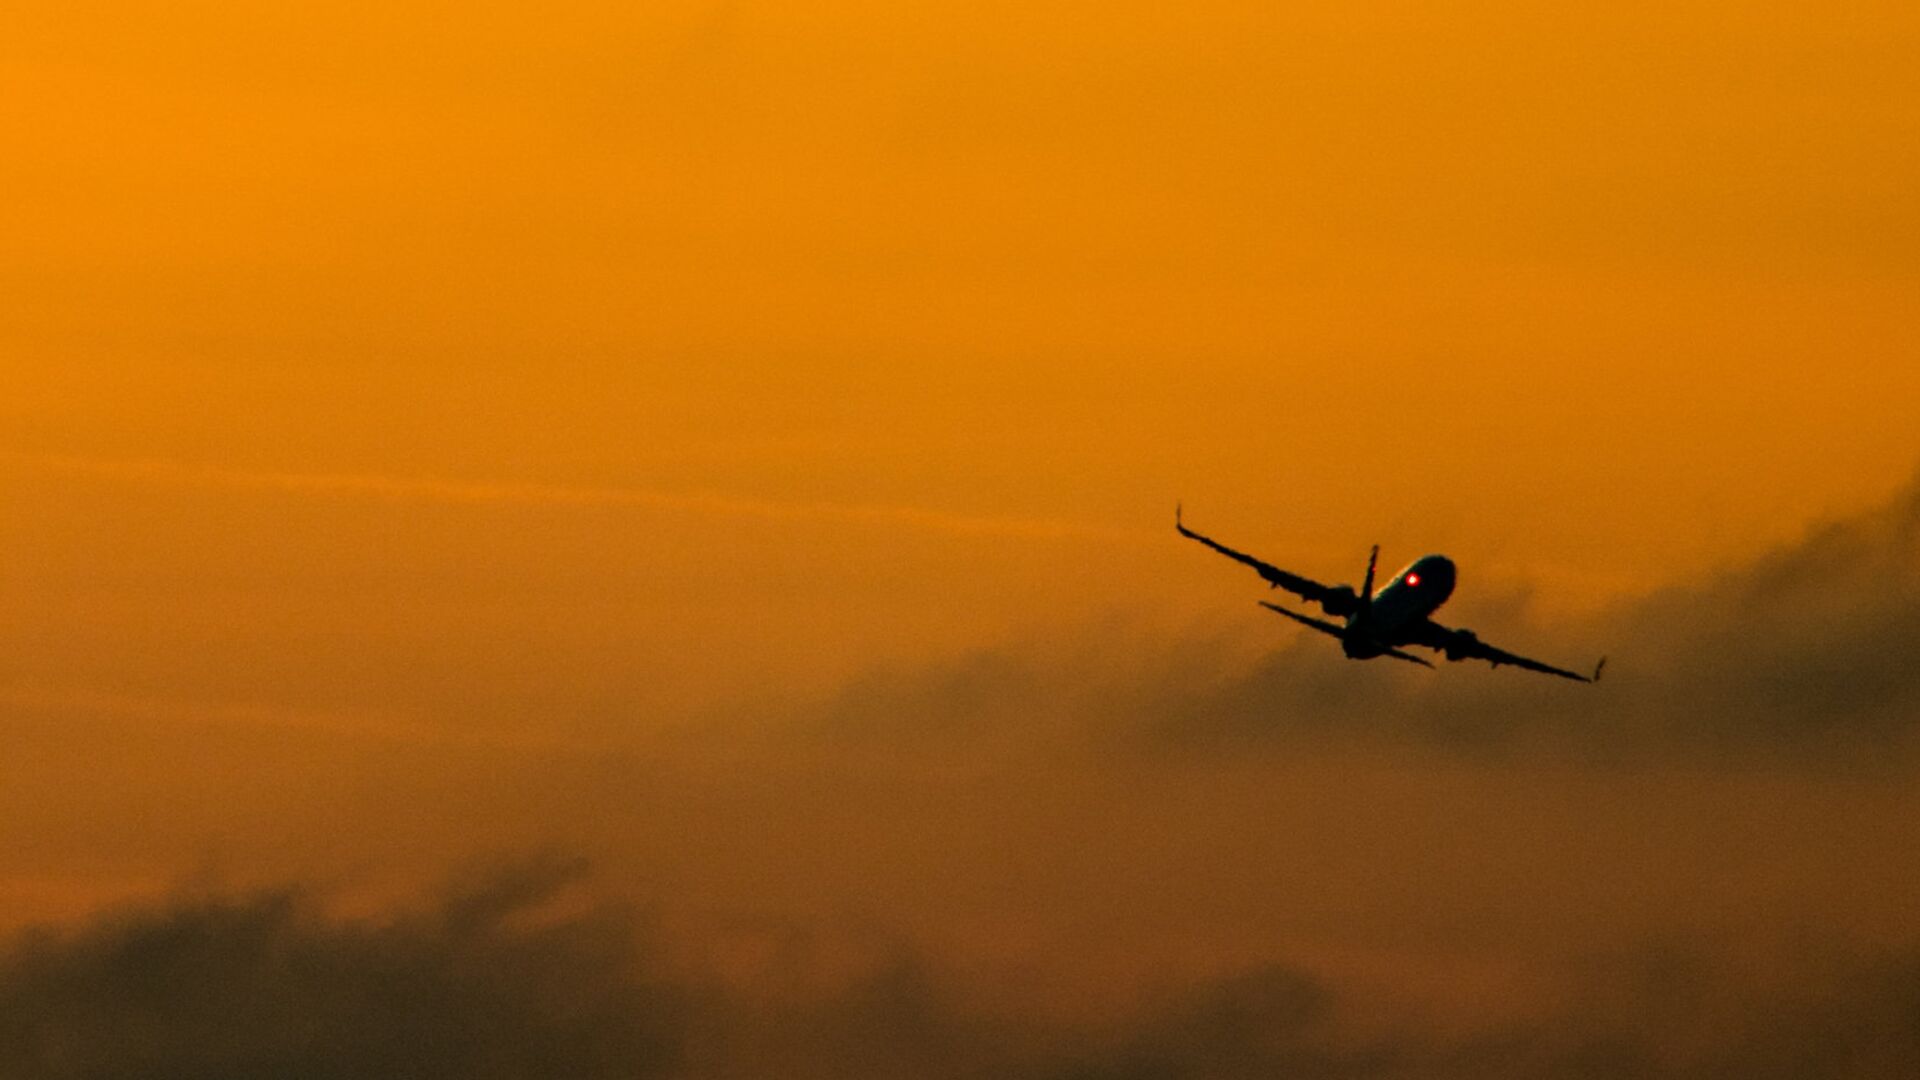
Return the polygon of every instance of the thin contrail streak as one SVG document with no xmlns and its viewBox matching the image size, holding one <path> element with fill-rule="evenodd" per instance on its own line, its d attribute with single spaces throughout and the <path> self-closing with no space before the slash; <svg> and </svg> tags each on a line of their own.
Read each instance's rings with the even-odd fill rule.
<svg viewBox="0 0 1920 1080">
<path fill-rule="evenodd" d="M 0 706 L 17 713 L 84 717 L 96 720 L 217 728 L 273 728 L 351 739 L 375 739 L 387 742 L 432 745 L 469 745 L 502 749 L 546 751 L 568 749 L 572 744 L 523 729 L 505 731 L 466 728 L 424 721 L 404 712 L 313 708 L 267 702 L 194 700 L 101 691 L 80 687 L 49 687 L 29 685 L 0 685 Z"/>
<path fill-rule="evenodd" d="M 539 505 L 585 507 L 619 507 L 784 521 L 838 521 L 971 535 L 1051 539 L 1130 539 L 1130 531 L 1058 519 L 962 514 L 907 505 L 775 500 L 696 491 L 686 492 L 633 487 L 493 481 L 467 481 L 361 473 L 314 473 L 240 470 L 157 459 L 100 459 L 74 456 L 6 454 L 11 458 L 63 472 L 139 484 L 479 505 Z"/>
</svg>

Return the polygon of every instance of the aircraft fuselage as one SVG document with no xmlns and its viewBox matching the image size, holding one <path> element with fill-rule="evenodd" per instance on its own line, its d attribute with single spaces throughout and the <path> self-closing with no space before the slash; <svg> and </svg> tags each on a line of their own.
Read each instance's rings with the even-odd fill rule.
<svg viewBox="0 0 1920 1080">
<path fill-rule="evenodd" d="M 1372 596 L 1372 604 L 1347 617 L 1341 646 L 1347 656 L 1360 659 L 1381 655 L 1384 649 L 1414 643 L 1409 632 L 1423 624 L 1450 596 L 1456 584 L 1455 564 L 1444 555 L 1430 554 L 1416 560 L 1401 570 Z"/>
</svg>

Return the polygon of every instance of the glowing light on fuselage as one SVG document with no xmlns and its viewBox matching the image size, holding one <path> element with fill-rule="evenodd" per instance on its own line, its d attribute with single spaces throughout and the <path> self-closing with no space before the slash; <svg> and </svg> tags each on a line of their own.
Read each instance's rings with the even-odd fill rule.
<svg viewBox="0 0 1920 1080">
<path fill-rule="evenodd" d="M 1409 586 L 1416 587 L 1420 584 L 1421 579 L 1419 573 L 1409 573 L 1406 578 L 1406 582 Z"/>
</svg>

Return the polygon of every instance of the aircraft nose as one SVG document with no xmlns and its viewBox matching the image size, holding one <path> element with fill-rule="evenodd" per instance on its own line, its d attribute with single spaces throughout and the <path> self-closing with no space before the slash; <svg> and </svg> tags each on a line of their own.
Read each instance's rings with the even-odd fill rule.
<svg viewBox="0 0 1920 1080">
<path fill-rule="evenodd" d="M 1418 566 L 1418 572 L 1422 579 L 1423 584 L 1443 596 L 1450 594 L 1456 582 L 1456 566 L 1448 557 L 1435 554 L 1421 560 Z"/>
</svg>

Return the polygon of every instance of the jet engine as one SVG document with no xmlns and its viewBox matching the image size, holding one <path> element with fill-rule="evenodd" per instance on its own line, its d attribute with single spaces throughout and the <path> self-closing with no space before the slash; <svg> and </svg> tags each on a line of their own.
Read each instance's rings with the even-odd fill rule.
<svg viewBox="0 0 1920 1080">
<path fill-rule="evenodd" d="M 1479 640 L 1473 631 L 1462 629 L 1454 631 L 1444 647 L 1444 654 L 1449 661 L 1459 661 L 1468 658 L 1479 644 Z"/>
<path fill-rule="evenodd" d="M 1343 617 L 1351 615 L 1359 609 L 1359 597 L 1354 588 L 1346 584 L 1330 589 L 1320 601 L 1321 606 L 1330 616 Z"/>
</svg>

